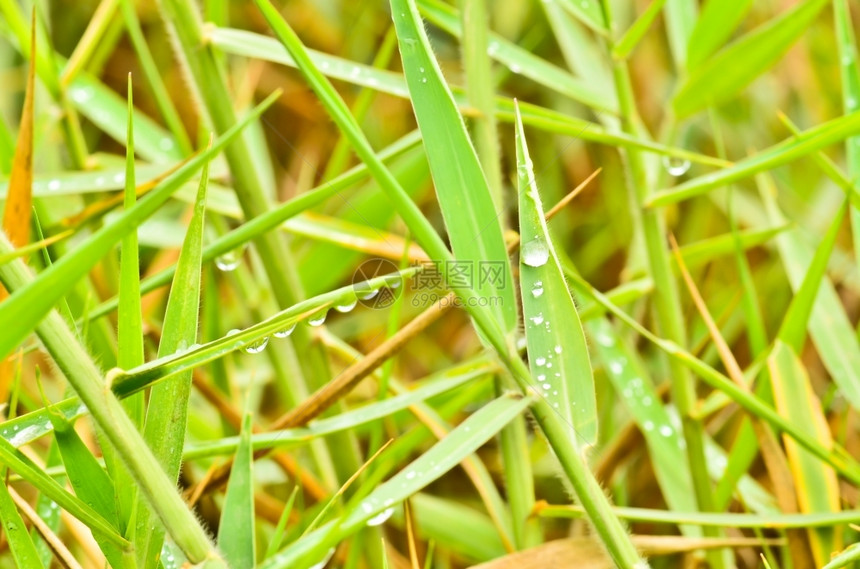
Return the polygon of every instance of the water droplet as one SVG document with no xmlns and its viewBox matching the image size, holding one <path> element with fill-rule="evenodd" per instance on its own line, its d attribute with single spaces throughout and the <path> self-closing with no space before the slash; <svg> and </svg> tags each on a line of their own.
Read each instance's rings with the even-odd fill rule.
<svg viewBox="0 0 860 569">
<path fill-rule="evenodd" d="M 510 71 L 513 73 L 517 74 L 521 73 L 522 69 L 519 65 L 512 63 L 509 67 Z"/>
<path fill-rule="evenodd" d="M 352 302 L 345 302 L 341 304 L 337 304 L 334 306 L 335 310 L 341 313 L 347 313 L 353 310 L 357 305 L 357 298 L 353 297 Z"/>
<path fill-rule="evenodd" d="M 547 382 L 547 383 L 542 384 L 542 386 L 544 390 L 548 390 L 551 389 L 551 384 Z"/>
<path fill-rule="evenodd" d="M 650 420 L 646 420 L 643 424 L 643 428 L 647 431 L 652 431 L 654 428 L 654 423 Z"/>
<path fill-rule="evenodd" d="M 615 374 L 620 374 L 623 370 L 623 365 L 618 361 L 611 361 L 609 365 L 611 372 Z"/>
<path fill-rule="evenodd" d="M 543 239 L 538 238 L 523 244 L 521 251 L 522 262 L 527 265 L 533 267 L 541 267 L 547 263 L 549 256 L 549 250 Z"/>
<path fill-rule="evenodd" d="M 215 262 L 217 268 L 224 272 L 229 272 L 235 270 L 239 265 L 241 261 L 242 255 L 241 249 L 237 249 L 216 257 Z"/>
<path fill-rule="evenodd" d="M 612 347 L 615 343 L 614 338 L 608 335 L 601 334 L 597 336 L 597 342 L 606 347 Z"/>
<path fill-rule="evenodd" d="M 232 336 L 237 334 L 241 332 L 243 330 L 234 328 L 234 329 L 229 330 L 226 335 L 227 337 Z"/>
<path fill-rule="evenodd" d="M 285 328 L 278 331 L 274 332 L 274 337 L 279 338 L 285 338 L 291 335 L 296 327 L 296 323 L 293 323 Z"/>
<path fill-rule="evenodd" d="M 319 312 L 309 317 L 307 321 L 310 326 L 319 326 L 323 324 L 326 320 L 327 314 L 328 309 L 324 309 Z"/>
<path fill-rule="evenodd" d="M 425 77 L 424 76 L 421 80 L 422 83 L 427 83 L 427 78 Z"/>
<path fill-rule="evenodd" d="M 385 279 L 386 285 L 391 289 L 396 289 L 400 287 L 402 283 L 402 276 L 398 275 L 394 275 Z"/>
<path fill-rule="evenodd" d="M 244 349 L 246 353 L 252 354 L 256 354 L 260 353 L 264 351 L 270 339 L 266 336 L 252 343 L 247 345 Z"/>
<path fill-rule="evenodd" d="M 496 54 L 499 50 L 500 46 L 499 42 L 495 41 L 491 41 L 488 45 L 488 50 L 487 48 L 488 55 L 492 56 Z"/>
<path fill-rule="evenodd" d="M 538 298 L 539 297 L 543 294 L 544 290 L 542 287 L 534 287 L 531 292 L 534 298 Z"/>
<path fill-rule="evenodd" d="M 359 67 L 355 66 L 354 66 L 351 71 L 351 76 L 353 77 L 357 77 L 361 74 L 361 70 Z"/>
<path fill-rule="evenodd" d="M 533 324 L 538 325 L 543 324 L 544 320 L 543 316 L 539 314 L 539 315 L 530 318 L 530 319 L 533 323 Z"/>
<path fill-rule="evenodd" d="M 106 183 L 106 178 L 103 176 L 97 176 L 94 182 L 96 187 L 101 187 L 105 185 Z"/>
<path fill-rule="evenodd" d="M 842 56 L 841 61 L 842 65 L 846 66 L 850 66 L 853 63 L 854 59 L 854 54 L 850 51 L 848 51 Z"/>
<path fill-rule="evenodd" d="M 394 511 L 394 507 L 389 507 L 377 515 L 371 518 L 367 522 L 367 526 L 378 526 L 384 523 L 393 515 Z"/>
<path fill-rule="evenodd" d="M 56 191 L 60 189 L 61 185 L 60 181 L 55 179 L 50 181 L 49 182 L 47 186 L 48 190 L 52 191 Z"/>
<path fill-rule="evenodd" d="M 124 183 L 125 179 L 125 174 L 123 173 L 118 173 L 113 176 L 113 181 L 116 183 L 120 184 Z"/>
<path fill-rule="evenodd" d="M 18 529 L 17 524 L 13 522 L 9 522 L 8 524 L 7 522 L 7 529 L 10 531 L 15 531 Z"/>
<path fill-rule="evenodd" d="M 668 156 L 663 156 L 662 161 L 665 168 L 670 175 L 676 177 L 682 176 L 684 174 L 688 171 L 691 165 L 689 160 Z"/>
<path fill-rule="evenodd" d="M 544 374 L 541 374 L 537 375 L 537 380 L 540 382 L 544 381 L 546 379 L 546 375 Z"/>
<path fill-rule="evenodd" d="M 650 396 L 646 396 L 642 398 L 642 405 L 645 406 L 650 406 L 652 403 L 652 399 Z"/>
<path fill-rule="evenodd" d="M 416 474 L 416 472 L 414 471 L 409 471 L 408 473 L 407 471 L 406 477 L 407 479 L 411 479 L 415 478 Z"/>
<path fill-rule="evenodd" d="M 425 72 L 425 68 L 423 67 L 419 67 L 419 69 L 420 73 L 424 73 Z"/>
<path fill-rule="evenodd" d="M 536 357 L 535 364 L 538 366 L 544 366 L 546 363 L 546 358 L 540 357 L 538 357 L 537 359 Z"/>
<path fill-rule="evenodd" d="M 660 434 L 665 437 L 670 437 L 673 433 L 673 428 L 668 425 L 662 425 L 659 430 Z"/>
<path fill-rule="evenodd" d="M 360 295 L 361 300 L 368 300 L 372 299 L 378 295 L 379 291 L 379 289 L 374 289 Z M 364 287 L 360 287 L 358 288 L 362 288 Z"/>
<path fill-rule="evenodd" d="M 328 61 L 324 60 L 322 62 L 321 60 L 319 67 L 322 69 L 329 69 L 330 65 L 330 64 Z"/>
<path fill-rule="evenodd" d="M 164 151 L 171 151 L 174 147 L 174 143 L 172 139 L 166 137 L 159 140 L 159 148 Z"/>
</svg>

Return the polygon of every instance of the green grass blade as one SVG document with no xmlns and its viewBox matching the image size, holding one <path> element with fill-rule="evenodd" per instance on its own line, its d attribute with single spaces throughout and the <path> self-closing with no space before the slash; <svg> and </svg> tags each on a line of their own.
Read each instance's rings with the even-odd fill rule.
<svg viewBox="0 0 860 569">
<path fill-rule="evenodd" d="M 753 0 L 708 0 L 703 3 L 701 12 L 691 35 L 687 52 L 687 65 L 689 69 L 697 69 L 730 38 L 732 33 L 740 23 L 753 4 Z"/>
<path fill-rule="evenodd" d="M 721 171 L 692 179 L 669 189 L 664 189 L 655 193 L 646 201 L 646 205 L 652 207 L 667 205 L 703 194 L 709 191 L 781 166 L 818 151 L 832 144 L 839 142 L 860 132 L 860 111 L 852 114 L 840 117 L 805 131 L 739 162 Z"/>
<path fill-rule="evenodd" d="M 647 444 L 657 480 L 666 502 L 673 511 L 694 511 L 697 507 L 689 470 L 682 467 L 687 461 L 683 451 L 680 432 L 674 427 L 667 411 L 662 405 L 652 382 L 638 355 L 631 350 L 606 319 L 600 318 L 587 323 L 586 328 L 594 341 L 593 345 L 598 358 L 603 362 L 606 372 L 616 391 L 639 428 Z M 700 532 L 689 526 L 682 526 L 683 535 L 702 536 Z"/>
<path fill-rule="evenodd" d="M 137 229 L 128 233 L 122 240 L 120 262 L 119 302 L 117 322 L 117 366 L 126 369 L 144 364 L 143 332 L 140 285 L 140 268 Z M 129 523 L 132 518 L 132 508 L 137 496 L 136 488 L 131 477 L 121 464 L 120 459 L 107 446 L 104 452 L 105 460 L 114 483 L 114 489 L 119 510 L 118 527 L 128 536 L 133 535 L 135 525 Z M 129 73 L 128 84 L 128 111 L 124 205 L 126 211 L 136 205 L 136 182 L 134 156 L 134 130 L 132 90 L 132 79 Z M 141 431 L 144 421 L 145 402 L 143 393 L 133 395 L 126 399 L 123 405 L 136 427 Z"/>
<path fill-rule="evenodd" d="M 691 39 L 697 17 L 697 3 L 693 0 L 668 0 L 664 7 L 664 15 L 666 23 L 666 33 L 675 67 L 683 70 L 686 66 L 686 57 L 689 43 Z"/>
<path fill-rule="evenodd" d="M 465 34 L 461 34 L 462 58 L 466 79 L 466 95 L 471 104 L 477 109 L 479 114 L 471 119 L 471 134 L 482 169 L 486 177 L 496 211 L 501 211 L 504 205 L 500 150 L 497 130 L 491 61 L 488 55 L 488 42 L 489 32 L 487 4 L 486 0 L 460 0 L 461 28 L 467 30 Z"/>
<path fill-rule="evenodd" d="M 251 416 L 249 412 L 243 419 L 240 440 L 222 508 L 221 521 L 219 526 L 218 545 L 230 567 L 253 567 L 256 563 L 253 468 L 251 438 Z"/>
<path fill-rule="evenodd" d="M 25 524 L 10 494 L 9 488 L 4 483 L 0 489 L 0 521 L 3 527 L 3 533 L 7 541 L 9 549 L 17 567 L 32 569 L 43 569 L 44 567 L 34 544 L 28 532 Z"/>
<path fill-rule="evenodd" d="M 780 413 L 788 420 L 814 437 L 825 447 L 833 445 L 829 427 L 820 402 L 812 389 L 809 378 L 802 364 L 789 346 L 778 340 L 768 361 L 775 402 Z M 840 491 L 838 479 L 833 470 L 789 438 L 785 438 L 786 452 L 797 489 L 800 509 L 803 513 L 822 512 L 838 512 L 840 508 Z M 841 547 L 833 528 L 810 530 L 809 537 L 816 563 L 820 566 L 829 560 L 831 552 Z"/>
<path fill-rule="evenodd" d="M 849 114 L 860 110 L 860 65 L 852 20 L 848 2 L 844 0 L 834 0 L 833 5 L 841 75 L 844 114 Z M 856 195 L 858 187 L 856 182 L 860 172 L 860 137 L 854 137 L 846 140 L 846 159 L 848 172 L 854 181 L 852 193 Z M 860 208 L 855 200 L 851 213 L 851 224 L 854 243 L 860 243 Z M 855 247 L 855 257 L 860 261 L 860 247 Z"/>
<path fill-rule="evenodd" d="M 856 409 L 860 408 L 860 345 L 836 291 L 829 279 L 823 279 L 817 293 L 808 324 L 809 333 L 825 366 L 844 397 Z M 776 241 L 785 270 L 793 290 L 800 292 L 800 288 L 814 257 L 812 247 L 801 235 L 798 230 L 794 229 L 783 233 Z M 770 178 L 761 177 L 762 191 L 765 201 L 765 205 L 772 221 L 778 223 L 784 222 L 784 218 L 771 193 L 772 187 Z"/>
<path fill-rule="evenodd" d="M 615 44 L 612 49 L 612 56 L 617 59 L 627 59 L 642 38 L 650 28 L 656 18 L 660 13 L 666 0 L 652 0 L 648 7 L 635 21 L 630 27 Z"/>
<path fill-rule="evenodd" d="M 690 70 L 690 74 L 681 86 L 673 101 L 673 108 L 679 116 L 688 116 L 708 106 L 717 105 L 730 99 L 757 77 L 773 66 L 810 26 L 829 0 L 809 0 L 800 3 L 740 38 L 697 67 Z"/>
<path fill-rule="evenodd" d="M 475 289 L 482 297 L 498 299 L 493 305 L 495 317 L 504 330 L 511 331 L 516 327 L 516 305 L 513 293 L 511 269 L 498 217 L 505 214 L 494 207 L 491 193 L 461 116 L 436 60 L 433 56 L 422 21 L 413 0 L 392 0 L 391 5 L 411 101 L 423 140 L 441 209 L 456 260 L 473 273 L 467 287 Z M 480 272 L 482 268 L 495 266 L 499 277 L 493 280 Z"/>
<path fill-rule="evenodd" d="M 187 348 L 196 342 L 200 299 L 201 264 L 208 178 L 208 162 L 203 168 L 193 213 L 177 264 L 177 269 L 167 304 L 158 355 L 163 357 Z M 153 451 L 159 463 L 171 480 L 177 480 L 181 464 L 181 453 L 186 435 L 187 417 L 191 387 L 191 369 L 151 388 L 144 429 L 144 439 Z M 151 512 L 139 507 L 136 531 L 141 540 L 138 550 L 143 568 L 155 567 L 162 547 L 163 534 L 159 529 L 151 530 Z"/>
<path fill-rule="evenodd" d="M 617 103 L 612 96 L 607 96 L 594 88 L 589 82 L 574 76 L 565 70 L 494 33 L 489 32 L 486 54 L 521 76 L 526 77 L 571 99 L 582 103 L 594 109 L 605 111 L 613 114 L 617 113 Z M 468 34 L 464 37 L 461 20 L 462 14 L 450 6 L 438 0 L 418 0 L 418 5 L 422 14 L 431 22 L 467 44 L 471 38 Z M 492 84 L 487 77 L 487 87 Z"/>
<path fill-rule="evenodd" d="M 114 482 L 101 466 L 74 429 L 72 424 L 67 422 L 62 414 L 57 414 L 49 407 L 49 414 L 54 430 L 55 437 L 69 481 L 75 492 L 76 497 L 83 501 L 115 528 L 120 529 L 117 505 L 114 499 L 115 493 Z M 111 566 L 123 567 L 122 552 L 116 544 L 103 538 L 99 533 L 94 533 L 94 537 Z"/>
<path fill-rule="evenodd" d="M 516 127 L 519 209 L 519 226 L 522 242 L 520 249 L 520 284 L 531 374 L 540 384 L 543 395 L 574 430 L 573 443 L 582 450 L 597 443 L 597 411 L 593 376 L 583 329 L 573 300 L 569 292 L 547 227 L 522 124 L 519 120 Z"/>
<path fill-rule="evenodd" d="M 606 24 L 603 12 L 602 3 L 596 0 L 559 0 L 559 4 L 579 21 L 596 32 L 600 34 L 606 35 L 608 30 Z"/>
<path fill-rule="evenodd" d="M 827 269 L 848 205 L 847 199 L 834 217 L 825 236 L 815 252 L 803 278 L 802 282 L 794 295 L 777 334 L 778 339 L 787 345 L 797 353 L 801 354 L 810 316 L 823 281 L 826 276 Z"/>
<path fill-rule="evenodd" d="M 358 507 L 341 520 L 333 532 L 329 526 L 323 527 L 290 546 L 263 564 L 260 569 L 278 569 L 292 567 L 301 560 L 306 562 L 315 560 L 339 540 L 363 528 L 367 521 L 388 508 L 405 500 L 452 469 L 494 435 L 511 420 L 523 412 L 530 403 L 530 399 L 517 396 L 504 396 L 486 405 L 464 421 L 444 438 L 393 477 L 373 490 Z"/>
<path fill-rule="evenodd" d="M 0 321 L 13 323 L 0 338 L 0 357 L 4 357 L 30 333 L 59 299 L 63 297 L 74 284 L 91 269 L 94 264 L 111 250 L 117 241 L 127 234 L 158 209 L 182 183 L 186 181 L 205 163 L 222 150 L 224 146 L 238 134 L 245 125 L 256 117 L 275 100 L 277 93 L 261 104 L 241 122 L 216 140 L 213 146 L 191 160 L 151 191 L 148 196 L 134 207 L 117 217 L 115 221 L 103 227 L 88 240 L 63 257 L 43 272 L 25 288 L 13 291 L 12 296 L 0 305 Z"/>
<path fill-rule="evenodd" d="M 848 566 L 860 559 L 860 544 L 855 543 L 838 554 L 834 553 L 828 563 L 821 568 L 823 569 L 837 569 Z"/>
<path fill-rule="evenodd" d="M 92 530 L 111 542 L 121 547 L 125 547 L 129 544 L 118 534 L 116 529 L 113 525 L 80 499 L 69 493 L 37 466 L 33 462 L 4 439 L 0 439 L 0 462 L 24 478 L 41 493 L 49 497 L 61 507 L 77 518 Z"/>
</svg>

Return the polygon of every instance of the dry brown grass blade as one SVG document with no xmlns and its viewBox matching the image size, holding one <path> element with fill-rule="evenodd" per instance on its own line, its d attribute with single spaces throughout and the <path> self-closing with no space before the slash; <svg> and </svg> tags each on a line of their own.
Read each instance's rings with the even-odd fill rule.
<svg viewBox="0 0 860 569">
<path fill-rule="evenodd" d="M 55 558 L 61 566 L 67 569 L 82 569 L 81 565 L 76 561 L 74 557 L 63 542 L 39 516 L 33 509 L 13 488 L 9 487 L 8 490 L 15 504 L 23 516 L 36 530 L 51 550 Z"/>
<path fill-rule="evenodd" d="M 35 76 L 36 64 L 35 54 L 36 44 L 35 8 L 33 8 L 31 19 L 31 55 L 20 126 L 8 184 L 8 190 L 2 223 L 2 227 L 12 244 L 17 248 L 28 244 L 32 204 L 34 103 Z M 13 378 L 13 364 L 11 358 L 0 360 L 0 402 L 7 401 Z M 8 291 L 0 284 L 0 303 L 8 296 Z"/>
<path fill-rule="evenodd" d="M 766 468 L 774 486 L 774 491 L 781 510 L 785 513 L 798 513 L 798 507 L 794 482 L 787 460 L 771 427 L 762 421 L 754 418 L 750 418 Z M 732 380 L 744 389 L 749 390 L 740 367 L 709 311 L 685 264 L 676 240 L 670 235 L 671 247 L 683 279 L 700 315 L 705 323 L 727 373 Z M 797 567 L 814 567 L 807 531 L 795 529 L 787 532 L 793 560 Z"/>
<path fill-rule="evenodd" d="M 20 247 L 28 243 L 32 204 L 34 106 L 36 30 L 34 9 L 32 13 L 31 24 L 31 62 L 29 68 L 23 108 L 8 187 L 7 196 L 3 219 L 3 228 L 13 245 Z"/>
<path fill-rule="evenodd" d="M 550 541 L 535 547 L 474 566 L 470 569 L 535 569 L 575 567 L 577 569 L 612 569 L 614 565 L 599 542 L 594 538 L 586 536 Z M 760 547 L 764 543 L 771 545 L 784 545 L 784 541 L 779 539 L 763 540 L 756 538 L 689 538 L 681 536 L 661 536 L 633 535 L 633 542 L 643 555 L 665 555 L 689 552 L 697 550 L 730 547 Z"/>
<path fill-rule="evenodd" d="M 414 527 L 414 514 L 411 507 L 410 501 L 406 500 L 404 503 L 404 516 L 406 524 L 406 529 L 407 539 L 411 569 L 420 569 L 420 563 L 418 557 L 417 545 Z"/>
</svg>

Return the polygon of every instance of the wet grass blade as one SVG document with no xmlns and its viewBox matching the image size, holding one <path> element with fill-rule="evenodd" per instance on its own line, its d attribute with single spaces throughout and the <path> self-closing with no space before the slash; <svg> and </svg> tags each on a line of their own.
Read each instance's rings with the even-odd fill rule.
<svg viewBox="0 0 860 569">
<path fill-rule="evenodd" d="M 43 569 L 44 566 L 22 518 L 11 496 L 8 486 L 4 483 L 0 489 L 0 522 L 2 522 L 4 536 L 7 540 L 8 546 L 17 567 L 32 569 Z M 5 467 L 1 473 L 5 478 Z"/>
<path fill-rule="evenodd" d="M 516 326 L 516 303 L 514 299 L 511 270 L 499 219 L 504 212 L 495 210 L 491 191 L 454 100 L 431 49 L 421 18 L 413 0 L 392 0 L 391 4 L 405 74 L 413 108 L 423 140 L 442 213 L 456 261 L 472 273 L 472 278 L 466 281 L 465 287 L 472 288 L 482 297 L 499 299 L 492 306 L 496 319 L 504 331 L 512 331 Z M 496 278 L 483 271 L 496 270 Z"/>
<path fill-rule="evenodd" d="M 681 116 L 688 116 L 708 106 L 717 105 L 730 99 L 757 77 L 775 64 L 809 27 L 824 7 L 828 4 L 829 0 L 810 0 L 799 4 L 740 38 L 697 67 L 691 68 L 689 76 L 681 86 L 673 101 L 674 111 Z"/>
<path fill-rule="evenodd" d="M 251 416 L 249 412 L 243 418 L 240 440 L 236 453 L 230 479 L 222 507 L 221 522 L 219 526 L 218 545 L 230 567 L 254 567 L 256 563 L 253 468 L 253 451 L 251 443 Z"/>
<path fill-rule="evenodd" d="M 837 118 L 798 134 L 718 172 L 698 177 L 668 189 L 661 190 L 653 194 L 646 202 L 646 206 L 653 207 L 671 204 L 703 194 L 709 191 L 778 167 L 818 151 L 828 146 L 860 133 L 860 111 L 855 113 Z"/>
<path fill-rule="evenodd" d="M 815 438 L 825 447 L 833 445 L 830 430 L 820 402 L 812 389 L 807 373 L 800 361 L 789 346 L 778 339 L 768 361 L 774 396 L 777 408 L 784 417 Z M 840 495 L 839 483 L 834 470 L 786 436 L 786 451 L 797 489 L 799 507 L 804 513 L 823 512 L 840 512 Z M 831 552 L 842 547 L 833 528 L 810 529 L 809 537 L 816 563 L 820 566 L 830 559 Z"/>
<path fill-rule="evenodd" d="M 201 279 L 201 264 L 208 178 L 208 162 L 203 168 L 192 216 L 180 254 L 166 309 L 158 353 L 161 358 L 187 348 L 196 342 L 197 337 Z M 191 369 L 151 388 L 145 422 L 144 439 L 153 451 L 159 463 L 171 480 L 177 480 L 181 464 L 181 452 L 185 440 L 191 384 Z M 139 507 L 136 533 L 140 538 L 138 550 L 142 567 L 155 567 L 162 548 L 163 534 L 160 529 L 151 530 L 151 512 Z"/>
<path fill-rule="evenodd" d="M 656 18 L 660 13 L 666 0 L 652 0 L 648 7 L 634 22 L 624 33 L 620 39 L 615 44 L 612 49 L 612 56 L 617 59 L 627 59 L 636 46 L 642 38 L 648 31 Z"/>
<path fill-rule="evenodd" d="M 205 163 L 222 150 L 224 146 L 238 134 L 246 124 L 255 118 L 273 102 L 278 94 L 276 93 L 261 104 L 241 122 L 216 140 L 213 146 L 191 160 L 152 190 L 148 196 L 134 207 L 120 215 L 111 223 L 104 226 L 89 239 L 60 259 L 24 288 L 13 292 L 11 297 L 0 305 L 0 321 L 13 323 L 0 338 L 0 357 L 4 357 L 30 333 L 61 297 L 93 266 L 113 248 L 118 241 L 156 211 L 167 199 Z"/>
<path fill-rule="evenodd" d="M 585 449 L 596 444 L 598 425 L 594 381 L 584 333 L 574 302 L 569 292 L 547 227 L 521 120 L 517 124 L 517 152 L 519 211 L 519 226 L 522 242 L 520 249 L 520 284 L 531 374 L 541 385 L 540 393 L 573 429 L 574 442 L 578 448 Z"/>
<path fill-rule="evenodd" d="M 504 396 L 486 405 L 468 418 L 430 449 L 390 479 L 376 488 L 362 501 L 361 505 L 350 513 L 333 528 L 329 524 L 306 536 L 263 564 L 260 569 L 278 569 L 292 567 L 301 560 L 308 563 L 319 559 L 332 544 L 364 527 L 368 520 L 394 505 L 402 502 L 455 467 L 515 417 L 524 411 L 531 399 L 514 396 Z"/>
</svg>

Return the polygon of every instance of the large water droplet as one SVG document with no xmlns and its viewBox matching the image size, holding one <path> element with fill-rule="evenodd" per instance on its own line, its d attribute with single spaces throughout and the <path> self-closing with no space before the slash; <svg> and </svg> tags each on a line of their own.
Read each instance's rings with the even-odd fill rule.
<svg viewBox="0 0 860 569">
<path fill-rule="evenodd" d="M 688 171 L 691 165 L 689 160 L 668 156 L 663 156 L 662 161 L 665 168 L 670 175 L 676 177 L 682 176 L 684 174 Z"/>
<path fill-rule="evenodd" d="M 377 515 L 371 518 L 367 522 L 367 526 L 378 526 L 386 522 L 392 516 L 395 508 L 391 507 L 386 509 Z"/>
<path fill-rule="evenodd" d="M 289 336 L 293 331 L 296 327 L 296 323 L 292 323 L 292 324 L 285 328 L 275 332 L 273 335 L 277 338 L 285 338 Z"/>
<path fill-rule="evenodd" d="M 247 353 L 252 354 L 256 354 L 260 353 L 264 351 L 270 339 L 266 336 L 252 343 L 247 345 L 244 349 Z"/>
<path fill-rule="evenodd" d="M 549 250 L 545 241 L 541 238 L 537 238 L 523 244 L 521 250 L 522 263 L 532 267 L 541 267 L 547 263 L 549 256 Z"/>
<path fill-rule="evenodd" d="M 307 321 L 309 325 L 314 326 L 320 326 L 325 322 L 327 314 L 328 309 L 324 309 L 319 312 L 309 317 Z"/>
<path fill-rule="evenodd" d="M 237 249 L 226 253 L 217 257 L 215 261 L 216 266 L 220 271 L 229 272 L 234 270 L 240 265 L 242 254 L 242 249 Z"/>
<path fill-rule="evenodd" d="M 373 289 L 363 293 L 363 290 L 366 287 L 358 287 L 362 292 L 359 296 L 363 300 L 369 300 L 373 298 L 379 294 L 379 289 Z"/>
<path fill-rule="evenodd" d="M 356 307 L 357 303 L 357 298 L 353 297 L 351 301 L 342 302 L 334 306 L 335 310 L 341 313 L 347 313 L 351 311 Z"/>
</svg>

